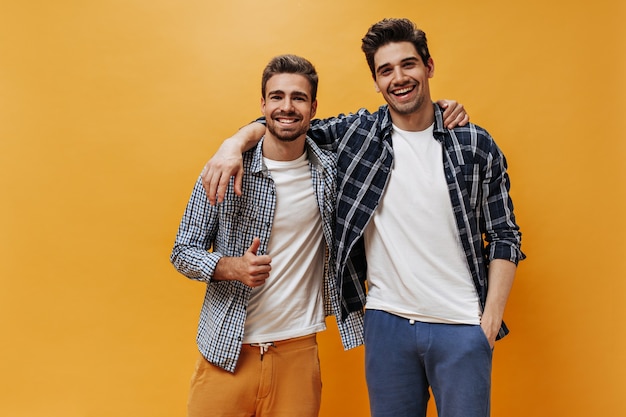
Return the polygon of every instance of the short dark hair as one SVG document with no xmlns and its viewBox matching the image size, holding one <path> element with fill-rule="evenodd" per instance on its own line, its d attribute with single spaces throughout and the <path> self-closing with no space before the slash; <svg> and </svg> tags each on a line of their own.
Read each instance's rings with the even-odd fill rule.
<svg viewBox="0 0 626 417">
<path fill-rule="evenodd" d="M 366 59 L 371 71 L 373 78 L 376 79 L 374 56 L 379 48 L 393 42 L 409 42 L 414 45 L 424 64 L 426 65 L 431 56 L 429 52 L 425 33 L 421 30 L 411 21 L 405 18 L 388 18 L 372 25 L 362 40 L 362 50 L 365 54 Z"/>
<path fill-rule="evenodd" d="M 275 75 L 285 73 L 302 75 L 308 80 L 311 86 L 311 101 L 315 101 L 316 99 L 318 83 L 318 76 L 314 66 L 306 59 L 295 55 L 285 54 L 273 58 L 264 69 L 262 77 L 262 97 L 265 98 L 266 90 L 266 85 L 269 79 Z"/>
</svg>

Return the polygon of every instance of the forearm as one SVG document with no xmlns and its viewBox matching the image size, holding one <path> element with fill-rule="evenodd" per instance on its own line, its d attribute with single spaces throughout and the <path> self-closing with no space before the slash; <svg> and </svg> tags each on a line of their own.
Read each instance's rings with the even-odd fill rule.
<svg viewBox="0 0 626 417">
<path fill-rule="evenodd" d="M 489 136 L 491 144 L 488 155 L 492 155 L 491 162 L 487 164 L 486 175 L 483 187 L 482 223 L 480 227 L 488 244 L 487 250 L 489 259 L 504 259 L 517 264 L 526 257 L 521 251 L 521 232 L 516 220 L 513 203 L 510 193 L 511 182 L 507 170 L 507 163 L 504 155 Z"/>
<path fill-rule="evenodd" d="M 229 146 L 237 146 L 241 153 L 242 153 L 250 149 L 256 145 L 264 134 L 266 128 L 263 124 L 256 122 L 252 122 L 238 130 L 232 137 L 224 141 L 224 144 L 229 144 Z"/>
<path fill-rule="evenodd" d="M 221 255 L 216 253 L 210 253 L 203 249 L 185 244 L 182 244 L 177 242 L 174 247 L 170 257 L 171 262 L 178 272 L 190 279 L 205 282 L 209 282 L 214 279 L 216 267 L 220 260 Z"/>
<path fill-rule="evenodd" d="M 495 341 L 496 336 L 501 326 L 505 309 L 514 280 L 516 269 L 515 263 L 501 259 L 494 259 L 489 263 L 488 282 L 488 292 L 485 306 L 481 320 L 481 324 L 490 342 Z"/>
<path fill-rule="evenodd" d="M 220 259 L 215 267 L 212 279 L 215 281 L 238 280 L 238 275 L 236 272 L 239 260 L 238 258 L 225 256 Z"/>
<path fill-rule="evenodd" d="M 215 267 L 222 255 L 218 252 L 207 252 L 213 247 L 219 222 L 218 217 L 218 210 L 210 206 L 199 178 L 195 184 L 192 194 L 186 207 L 177 232 L 174 245 L 170 257 L 170 261 L 179 272 L 191 279 L 208 282 L 212 279 Z"/>
</svg>

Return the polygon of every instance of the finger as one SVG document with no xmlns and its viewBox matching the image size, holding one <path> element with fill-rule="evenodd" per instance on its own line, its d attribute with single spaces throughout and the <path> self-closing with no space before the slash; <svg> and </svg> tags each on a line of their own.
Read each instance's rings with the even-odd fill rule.
<svg viewBox="0 0 626 417">
<path fill-rule="evenodd" d="M 270 267 L 271 261 L 272 260 L 271 256 L 266 254 L 262 255 L 258 255 L 257 253 L 257 256 L 255 260 L 256 261 L 256 265 L 260 265 L 259 266 L 263 265 Z"/>
<path fill-rule="evenodd" d="M 451 117 L 451 120 L 447 127 L 451 129 L 458 126 L 465 126 L 469 121 L 469 115 L 463 112 L 456 115 L 453 119 Z"/>
<path fill-rule="evenodd" d="M 263 276 L 254 276 L 249 279 L 247 285 L 254 288 L 264 284 L 269 276 L 270 275 L 267 275 Z"/>
<path fill-rule="evenodd" d="M 231 176 L 220 173 L 218 184 L 216 191 L 217 197 L 218 202 L 223 202 L 229 182 Z M 241 195 L 241 192 L 238 194 Z"/>
<path fill-rule="evenodd" d="M 265 281 L 268 277 L 269 279 L 269 273 L 260 273 L 262 274 L 257 274 L 253 276 L 253 280 L 258 282 L 263 281 Z"/>
<path fill-rule="evenodd" d="M 208 198 L 210 203 L 212 204 L 215 202 L 211 200 L 210 185 L 210 178 L 209 174 L 208 161 L 203 168 L 201 172 L 201 175 L 202 185 Z"/>
<path fill-rule="evenodd" d="M 220 177 L 220 171 L 214 172 L 209 170 L 207 174 L 207 180 L 209 189 L 208 194 L 209 201 L 211 205 L 215 205 L 218 201 L 216 197 L 219 185 Z"/>
<path fill-rule="evenodd" d="M 242 184 L 244 171 L 242 166 L 241 164 L 235 176 L 234 185 L 234 190 L 236 194 L 236 195 L 241 196 L 242 194 Z"/>
<path fill-rule="evenodd" d="M 453 106 L 451 106 L 447 108 L 445 113 L 446 119 L 450 121 L 451 122 L 455 120 L 459 115 L 464 113 L 464 110 L 462 104 L 457 103 Z"/>
<path fill-rule="evenodd" d="M 202 185 L 208 198 L 211 205 L 214 205 L 215 201 L 215 193 L 211 193 L 211 185 L 212 177 L 210 169 L 207 162 L 202 171 L 201 174 Z"/>
<path fill-rule="evenodd" d="M 247 252 L 251 253 L 256 256 L 258 250 L 260 246 L 260 239 L 257 237 L 255 237 L 252 243 L 248 249 Z"/>
<path fill-rule="evenodd" d="M 454 108 L 445 118 L 445 123 L 448 128 L 453 128 L 457 126 L 463 119 L 466 114 L 462 105 L 458 103 Z"/>
<path fill-rule="evenodd" d="M 448 113 L 444 112 L 443 116 L 443 120 L 444 126 L 448 127 L 446 128 L 454 127 L 454 118 L 452 115 L 452 113 Z"/>
<path fill-rule="evenodd" d="M 255 265 L 250 267 L 248 272 L 250 276 L 257 277 L 268 277 L 271 270 L 271 266 L 266 264 L 267 265 Z"/>
<path fill-rule="evenodd" d="M 251 285 L 254 289 L 254 287 L 258 287 L 264 284 L 265 283 L 265 279 L 257 279 L 252 281 L 252 285 Z"/>
</svg>

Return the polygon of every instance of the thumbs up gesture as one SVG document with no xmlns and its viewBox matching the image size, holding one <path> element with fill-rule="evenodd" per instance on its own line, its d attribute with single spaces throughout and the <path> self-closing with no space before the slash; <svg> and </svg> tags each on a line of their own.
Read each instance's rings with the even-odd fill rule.
<svg viewBox="0 0 626 417">
<path fill-rule="evenodd" d="M 271 270 L 271 257 L 268 255 L 256 255 L 260 246 L 260 240 L 257 236 L 242 257 L 222 257 L 218 263 L 214 271 L 213 280 L 237 280 L 253 288 L 264 284 Z"/>
</svg>

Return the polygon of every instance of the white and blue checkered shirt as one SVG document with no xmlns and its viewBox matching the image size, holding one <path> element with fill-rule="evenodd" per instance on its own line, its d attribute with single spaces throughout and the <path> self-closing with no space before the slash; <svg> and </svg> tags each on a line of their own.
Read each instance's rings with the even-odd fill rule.
<svg viewBox="0 0 626 417">
<path fill-rule="evenodd" d="M 207 288 L 201 312 L 197 336 L 198 347 L 203 356 L 210 362 L 232 373 L 236 366 L 242 344 L 247 306 L 252 289 L 239 281 L 212 281 L 212 277 L 219 259 L 223 256 L 236 257 L 243 256 L 255 236 L 262 240 L 257 254 L 266 254 L 276 206 L 274 183 L 269 172 L 262 162 L 262 140 L 257 146 L 243 155 L 244 173 L 241 196 L 235 196 L 231 180 L 223 203 L 211 207 L 199 178 L 196 183 L 181 222 L 170 259 L 177 270 L 189 278 L 206 283 Z M 336 155 L 332 152 L 321 150 L 307 137 L 307 149 L 313 187 L 322 219 L 324 239 L 327 246 L 324 272 L 324 303 L 326 315 L 335 315 L 344 348 L 349 349 L 363 344 L 363 309 L 353 312 L 344 321 L 340 320 L 341 314 L 340 300 L 335 278 L 334 241 L 336 190 Z"/>
</svg>

